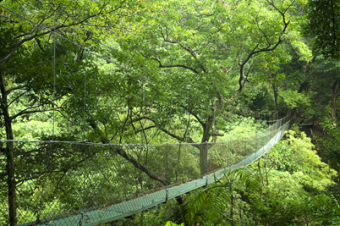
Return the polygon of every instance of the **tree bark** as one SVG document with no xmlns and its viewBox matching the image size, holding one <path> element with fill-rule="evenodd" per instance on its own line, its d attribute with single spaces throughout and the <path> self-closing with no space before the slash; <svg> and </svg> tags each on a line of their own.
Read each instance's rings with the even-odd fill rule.
<svg viewBox="0 0 340 226">
<path fill-rule="evenodd" d="M 6 161 L 7 180 L 8 192 L 9 217 L 9 221 L 11 226 L 17 225 L 16 201 L 16 189 L 15 172 L 14 155 L 14 151 L 13 142 L 7 141 L 7 145 L 5 149 Z M 1 106 L 3 113 L 5 124 L 6 136 L 6 140 L 13 140 L 13 135 L 11 118 L 10 118 L 8 110 L 8 105 L 7 94 L 5 88 L 4 80 L 1 65 L 0 66 L 0 78 L 1 100 Z"/>
<path fill-rule="evenodd" d="M 208 169 L 208 160 L 207 162 L 208 154 L 208 148 L 206 144 L 202 144 L 202 146 L 203 147 L 199 148 L 200 152 L 200 168 L 201 176 L 205 175 L 206 173 L 207 175 Z"/>
<path fill-rule="evenodd" d="M 216 136 L 215 136 L 210 132 L 213 126 L 216 116 L 217 118 L 226 105 L 234 100 L 233 98 L 237 97 L 241 91 L 237 91 L 233 96 L 228 102 L 224 100 L 219 90 L 217 88 L 218 104 L 218 105 L 213 108 L 213 112 L 209 115 L 208 115 L 206 123 L 200 123 L 203 128 L 203 134 L 201 142 L 201 144 L 197 145 L 192 145 L 194 146 L 200 150 L 200 166 L 201 176 L 202 176 L 208 173 L 208 160 L 207 162 L 208 154 L 208 150 L 213 147 L 214 144 L 208 144 L 210 138 L 213 137 L 213 142 L 217 141 L 216 140 Z M 242 85 L 244 85 L 245 81 L 242 81 Z"/>
</svg>

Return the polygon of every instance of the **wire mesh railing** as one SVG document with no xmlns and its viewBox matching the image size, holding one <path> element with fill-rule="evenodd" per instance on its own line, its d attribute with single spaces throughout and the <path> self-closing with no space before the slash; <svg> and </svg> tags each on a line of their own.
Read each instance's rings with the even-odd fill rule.
<svg viewBox="0 0 340 226">
<path fill-rule="evenodd" d="M 2 148 L 7 148 L 7 144 L 12 144 L 16 159 L 16 172 L 15 176 L 16 186 L 17 220 L 19 225 L 27 225 L 42 223 L 53 225 L 79 225 L 79 221 L 84 225 L 95 225 L 117 219 L 151 207 L 192 190 L 213 182 L 215 177 L 214 173 L 222 177 L 224 168 L 231 170 L 245 166 L 259 158 L 271 148 L 282 136 L 284 131 L 288 129 L 289 123 L 288 117 L 273 122 L 271 126 L 255 138 L 212 143 L 191 143 L 156 145 L 131 145 L 99 144 L 83 142 L 68 142 L 46 141 L 35 142 L 19 141 L 1 141 Z M 9 212 L 7 196 L 7 186 L 5 175 L 1 174 L 0 205 L 1 212 L 0 225 L 9 225 Z M 202 163 L 206 168 L 206 174 L 201 174 Z M 3 170 L 6 166 L 5 161 L 0 161 Z"/>
</svg>

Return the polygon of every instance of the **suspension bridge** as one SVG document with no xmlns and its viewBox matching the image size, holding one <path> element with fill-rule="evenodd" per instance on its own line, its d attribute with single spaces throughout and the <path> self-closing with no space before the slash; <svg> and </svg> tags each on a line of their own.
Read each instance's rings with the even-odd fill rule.
<svg viewBox="0 0 340 226">
<path fill-rule="evenodd" d="M 151 208 L 192 191 L 215 182 L 224 176 L 227 172 L 245 167 L 263 156 L 280 140 L 289 128 L 290 116 L 275 120 L 262 120 L 266 127 L 256 134 L 239 139 L 215 141 L 212 129 L 217 119 L 232 124 L 231 115 L 226 117 L 228 110 L 211 106 L 206 102 L 215 103 L 216 99 L 200 94 L 205 103 L 199 101 L 184 88 L 182 95 L 167 87 L 161 87 L 149 78 L 136 75 L 134 87 L 134 99 L 118 92 L 124 89 L 120 85 L 125 82 L 124 78 L 111 77 L 116 80 L 117 91 L 111 87 L 109 93 L 100 97 L 101 91 L 96 82 L 106 89 L 107 78 L 97 78 L 96 73 L 89 72 L 88 56 L 94 56 L 111 63 L 116 60 L 92 52 L 86 47 L 66 38 L 64 33 L 55 30 L 55 23 L 61 22 L 54 18 L 54 25 L 35 22 L 34 14 L 20 4 L 16 10 L 0 4 L 5 11 L 22 24 L 27 23 L 33 25 L 35 34 L 50 31 L 50 36 L 46 38 L 44 48 L 37 42 L 41 49 L 51 49 L 43 54 L 46 61 L 40 65 L 46 65 L 49 72 L 50 94 L 42 111 L 51 111 L 53 115 L 50 120 L 53 126 L 51 140 L 0 140 L 1 150 L 12 151 L 13 159 L 0 155 L 0 166 L 15 165 L 15 178 L 9 178 L 10 182 L 0 181 L 0 224 L 27 226 L 41 225 L 52 226 L 93 226 L 111 222 Z M 62 136 L 56 136 L 55 128 L 58 120 L 54 115 L 60 113 L 59 118 L 65 117 L 64 124 L 72 124 L 75 140 L 82 138 L 83 142 L 62 140 Z M 160 131 L 165 131 L 164 135 L 170 136 L 181 143 L 173 144 L 151 145 L 147 143 Z M 205 132 L 206 142 L 198 143 L 188 143 L 189 131 Z M 17 109 L 12 109 L 16 117 L 34 109 L 42 108 L 39 101 L 25 109 L 18 103 Z M 63 115 L 57 107 L 65 98 L 76 110 L 67 112 L 68 116 Z M 22 93 L 12 92 L 7 101 L 14 104 L 26 93 L 25 89 Z M 76 65 L 69 66 L 65 59 L 70 59 L 77 55 Z M 66 49 L 70 42 L 74 51 L 68 57 Z M 102 102 L 109 102 L 116 106 L 97 107 Z M 104 132 L 112 136 L 111 140 L 101 139 Z M 133 144 L 121 144 L 122 138 L 130 139 Z M 169 92 L 163 96 L 153 95 L 161 91 Z M 59 89 L 63 92 L 63 98 L 57 99 Z M 10 173 L 0 173 L 1 178 L 9 177 Z M 247 120 L 250 124 L 255 118 L 250 114 Z M 138 138 L 131 138 L 137 134 L 143 134 Z M 4 196 L 9 196 L 8 201 L 4 201 Z M 179 137 L 174 132 L 185 135 Z M 201 155 L 205 149 L 206 157 Z M 17 218 L 11 223 L 11 217 Z M 127 109 L 119 111 L 119 107 Z M 188 119 L 180 118 L 188 115 Z M 102 118 L 96 118 L 102 113 Z M 205 167 L 202 174 L 202 164 Z M 142 120 L 134 121 L 137 117 Z M 73 66 L 78 68 L 74 72 Z M 124 125 L 115 127 L 120 123 Z M 131 105 L 132 100 L 136 101 Z M 151 121 L 146 120 L 152 117 Z"/>
<path fill-rule="evenodd" d="M 87 169 L 92 172 L 83 172 L 92 175 L 87 178 L 82 177 L 76 170 L 62 178 L 57 178 L 59 184 L 63 184 L 61 180 L 69 181 L 72 176 L 74 180 L 79 180 L 81 184 L 87 184 L 77 194 L 76 198 L 84 200 L 84 192 L 87 193 L 85 200 L 97 200 L 100 205 L 89 202 L 85 208 L 71 212 L 66 212 L 51 200 L 51 198 L 46 198 L 44 202 L 49 202 L 49 205 L 40 206 L 39 213 L 43 219 L 35 220 L 36 216 L 29 217 L 22 214 L 18 213 L 19 221 L 21 226 L 43 225 L 50 226 L 76 226 L 80 225 L 93 226 L 114 221 L 137 213 L 144 210 L 151 208 L 194 190 L 208 185 L 223 177 L 229 171 L 245 167 L 260 158 L 270 150 L 282 137 L 289 127 L 289 118 L 286 117 L 276 121 L 271 121 L 271 125 L 251 139 L 245 140 L 233 140 L 221 142 L 198 144 L 201 145 L 212 145 L 208 155 L 210 160 L 209 167 L 209 172 L 203 176 L 196 172 L 192 172 L 189 166 L 187 169 L 180 163 L 186 164 L 187 159 L 181 158 L 179 161 L 171 160 L 171 156 L 177 155 L 178 150 L 183 150 L 182 156 L 189 153 L 198 153 L 192 148 L 193 144 L 170 144 L 150 146 L 148 151 L 150 156 L 148 165 L 151 169 L 156 158 L 160 160 L 159 156 L 164 155 L 166 158 L 161 159 L 160 165 L 164 166 L 163 170 L 158 172 L 168 177 L 175 178 L 177 173 L 182 172 L 181 178 L 165 186 L 159 183 L 144 178 L 144 183 L 148 184 L 150 191 L 140 193 L 127 197 L 124 190 L 115 188 L 105 190 L 99 187 L 91 187 L 100 180 L 117 180 L 117 172 L 103 173 L 97 179 L 100 169 L 95 170 L 90 167 Z M 95 148 L 101 148 L 103 157 L 100 161 L 103 166 L 102 171 L 110 164 L 108 156 L 104 156 L 110 152 L 112 152 L 113 148 L 120 148 L 138 151 L 144 147 L 138 145 L 113 145 L 115 144 L 102 145 L 87 143 L 62 143 L 62 148 L 80 146 L 82 150 L 86 149 L 96 153 Z M 96 168 L 101 168 L 94 162 L 90 163 L 88 159 L 86 165 L 95 165 Z M 217 158 L 213 157 L 214 153 L 218 155 L 226 162 L 222 162 Z M 53 148 L 61 148 L 59 143 L 55 142 Z M 199 162 L 195 162 L 194 165 L 199 165 Z M 72 189 L 77 189 L 75 185 Z M 99 191 L 92 190 L 97 188 Z M 43 195 L 40 192 L 39 197 Z M 192 158 L 197 160 L 200 158 Z M 28 222 L 29 219 L 33 220 Z"/>
</svg>

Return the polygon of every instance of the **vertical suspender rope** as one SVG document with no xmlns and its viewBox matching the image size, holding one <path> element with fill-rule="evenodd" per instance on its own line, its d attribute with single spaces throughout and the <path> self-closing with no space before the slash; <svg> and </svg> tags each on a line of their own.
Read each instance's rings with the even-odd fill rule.
<svg viewBox="0 0 340 226">
<path fill-rule="evenodd" d="M 239 145 L 238 150 L 241 150 L 242 152 L 242 148 L 244 137 L 244 130 L 243 123 L 244 117 L 243 113 L 244 115 L 244 111 L 241 107 L 240 112 L 240 121 L 239 125 L 241 130 L 241 136 Z M 241 153 L 240 153 L 241 155 L 243 154 Z"/>
<path fill-rule="evenodd" d="M 270 111 L 268 114 L 268 129 L 271 134 L 272 130 L 273 120 L 272 117 L 273 119 L 273 115 Z"/>
<path fill-rule="evenodd" d="M 171 131 L 171 124 L 170 126 L 171 120 L 171 116 L 173 101 L 173 92 L 171 92 L 171 103 L 170 107 L 169 122 L 169 134 Z M 167 144 L 169 144 L 169 135 L 168 133 L 167 140 Z"/>
<path fill-rule="evenodd" d="M 214 106 L 213 111 L 213 116 L 212 129 L 212 136 L 213 136 L 215 129 L 215 113 L 216 109 Z"/>
<path fill-rule="evenodd" d="M 145 109 L 144 111 L 145 103 L 145 97 L 144 88 L 146 81 L 143 83 L 142 96 L 142 115 L 144 118 L 144 113 Z M 145 136 L 146 141 L 145 139 L 146 145 L 148 145 L 148 143 L 146 138 Z M 142 128 L 143 129 L 145 124 L 145 122 Z M 143 133 L 144 135 L 144 132 Z"/>
<path fill-rule="evenodd" d="M 189 108 L 189 89 L 187 86 L 187 111 L 188 117 L 187 126 L 188 130 L 186 136 L 186 144 L 187 142 L 187 138 L 189 134 L 190 117 Z M 187 148 L 187 145 L 186 146 Z"/>
<path fill-rule="evenodd" d="M 144 104 L 144 80 L 142 83 L 142 101 L 141 108 L 142 114 L 142 118 L 144 118 L 144 108 L 143 110 Z M 141 134 L 141 147 L 143 150 L 143 135 L 144 131 L 143 127 L 144 128 L 142 120 L 140 122 L 142 131 Z"/>
<path fill-rule="evenodd" d="M 187 85 L 187 115 L 188 113 L 187 126 L 186 141 L 185 149 L 186 153 L 187 151 L 188 144 L 187 139 L 189 135 L 190 127 L 189 129 L 190 124 L 190 120 L 189 105 L 189 89 Z M 183 178 L 184 176 L 184 169 L 183 171 Z"/>
<path fill-rule="evenodd" d="M 232 123 L 233 117 L 232 110 L 232 106 L 229 105 L 230 118 L 229 129 L 229 134 L 231 134 L 232 128 Z M 228 142 L 229 149 L 228 147 L 229 152 L 229 156 L 228 163 L 226 164 L 231 165 L 231 147 L 230 136 L 227 142 Z"/>
<path fill-rule="evenodd" d="M 169 162 L 169 134 L 171 131 L 171 116 L 173 101 L 173 92 L 171 92 L 171 101 L 169 117 L 169 129 L 167 138 L 168 138 L 167 142 L 166 155 L 166 175 L 169 176 L 167 175 L 169 170 L 168 164 L 169 166 L 168 160 Z M 170 183 L 168 180 L 167 184 L 166 193 L 166 202 L 168 199 L 169 194 L 168 187 Z"/>
<path fill-rule="evenodd" d="M 52 134 L 52 138 L 54 141 L 55 131 L 55 100 L 56 78 L 56 41 L 55 36 L 56 38 L 55 29 L 55 22 L 56 18 L 54 18 L 54 36 L 53 34 L 54 41 L 54 55 L 53 60 L 54 58 L 53 77 L 53 121 Z"/>
<path fill-rule="evenodd" d="M 262 129 L 261 132 L 258 134 L 260 134 L 258 142 L 260 145 L 260 149 L 262 149 L 263 148 L 261 143 L 261 139 L 263 139 L 263 136 L 264 134 Z M 258 120 L 261 124 L 262 123 L 261 120 L 261 112 L 259 112 L 258 116 Z M 257 159 L 257 153 L 259 152 L 255 152 L 255 159 Z"/>
<path fill-rule="evenodd" d="M 263 130 L 265 130 L 267 122 L 266 121 L 266 113 L 263 113 L 263 121 L 264 123 Z M 266 131 L 264 137 L 263 141 L 263 145 L 262 146 L 264 147 L 267 134 L 266 135 Z"/>
<path fill-rule="evenodd" d="M 273 128 L 274 126 L 273 131 L 276 130 L 277 127 L 276 126 L 279 119 L 275 119 L 275 112 L 272 117 L 272 122 L 273 120 L 272 124 Z"/>
<path fill-rule="evenodd" d="M 83 137 L 84 147 L 83 156 L 85 160 L 86 154 L 86 147 L 87 149 L 85 133 L 86 117 L 86 91 L 87 69 L 87 58 L 86 49 L 84 49 L 85 61 L 84 81 L 84 92 L 83 97 L 84 101 L 83 108 Z M 86 179 L 85 181 L 86 175 L 86 168 L 84 164 L 83 180 L 83 184 L 82 203 L 82 208 L 81 217 L 79 222 L 79 226 L 83 225 L 84 215 L 84 209 L 85 191 L 85 187 Z"/>
<path fill-rule="evenodd" d="M 246 143 L 247 139 L 247 127 L 243 130 L 245 131 L 243 139 L 244 150 L 245 158 L 247 155 Z M 243 114 L 246 122 L 245 126 L 247 126 L 248 123 L 247 112 L 244 108 L 243 110 Z M 244 161 L 244 168 L 245 166 L 245 162 L 247 161 Z"/>
<path fill-rule="evenodd" d="M 205 137 L 206 135 L 205 139 L 206 138 L 205 142 L 207 143 L 208 141 L 208 128 L 209 114 L 209 103 L 207 106 L 207 115 L 206 128 L 206 132 Z"/>
<path fill-rule="evenodd" d="M 271 114 L 272 113 L 268 112 L 268 127 L 269 139 L 271 143 L 273 141 L 271 141 L 274 136 L 272 136 L 276 134 L 272 132 L 271 125 L 272 121 L 271 123 Z M 266 162 L 268 159 L 268 151 L 270 150 L 267 150 L 266 153 Z"/>
<path fill-rule="evenodd" d="M 232 135 L 234 135 L 234 129 L 235 123 L 235 119 L 236 115 L 235 117 L 236 113 L 235 115 L 236 110 L 235 109 L 235 105 L 232 109 L 232 120 L 231 124 L 232 128 L 231 133 L 232 131 Z"/>
<path fill-rule="evenodd" d="M 84 142 L 86 142 L 85 133 L 86 116 L 86 90 L 87 86 L 86 88 L 87 83 L 86 85 L 87 73 L 87 56 L 86 51 L 88 50 L 84 49 L 85 60 L 85 64 L 84 79 L 84 93 L 83 100 L 84 98 L 83 109 L 83 138 Z"/>
<path fill-rule="evenodd" d="M 234 123 L 234 119 L 235 115 L 234 117 L 235 106 L 233 109 L 231 106 L 231 129 L 230 131 L 232 135 L 233 133 L 234 128 L 233 127 Z M 231 167 L 232 163 L 231 161 L 232 153 L 231 149 L 232 145 L 231 146 L 232 141 L 230 140 L 229 139 L 229 144 L 230 148 L 229 153 L 230 165 L 229 163 L 230 168 L 229 170 L 231 173 Z"/>
<path fill-rule="evenodd" d="M 213 117 L 212 128 L 213 126 L 212 131 L 212 137 L 214 137 L 215 127 L 215 107 L 211 108 L 213 109 Z M 208 168 L 209 170 L 208 164 L 208 160 L 207 162 L 206 177 L 206 187 L 208 184 L 208 171 L 209 173 Z M 214 144 L 215 142 L 214 146 L 216 145 L 216 141 L 213 140 Z M 215 149 L 216 151 L 216 147 L 214 147 Z"/>
<path fill-rule="evenodd" d="M 53 31 L 53 41 L 54 45 L 53 50 L 53 99 L 52 103 L 53 109 L 53 115 L 52 134 L 52 140 L 53 141 L 54 140 L 55 132 L 55 94 L 56 74 L 56 52 L 55 25 L 56 18 L 54 18 Z M 45 187 L 46 177 L 48 176 L 45 176 L 43 181 L 42 190 L 41 194 L 40 199 L 37 216 L 37 222 L 35 223 L 41 223 L 40 220 L 41 211 L 43 202 L 43 196 Z M 52 143 L 52 142 L 51 142 L 49 145 L 48 157 L 47 160 L 47 172 L 49 169 L 50 154 L 52 149 L 51 147 Z"/>
<path fill-rule="evenodd" d="M 277 124 L 279 121 L 278 122 L 279 119 L 276 120 L 275 118 L 275 114 L 274 113 L 272 119 L 273 117 L 273 124 L 272 124 L 274 128 L 273 127 L 273 131 L 276 131 L 277 127 L 278 129 Z"/>
<path fill-rule="evenodd" d="M 144 149 L 144 144 L 143 140 L 144 130 L 143 122 L 141 119 L 140 123 L 142 132 L 141 133 L 141 144 L 140 149 L 141 149 L 140 153 L 141 157 L 142 157 Z M 142 118 L 144 118 L 144 89 L 145 81 L 143 78 L 142 83 L 142 91 L 141 106 Z M 148 148 L 147 148 L 145 156 L 146 162 L 146 166 L 147 164 L 148 152 Z M 139 171 L 137 171 L 138 177 L 140 177 L 141 172 Z M 136 183 L 137 190 L 138 192 L 138 181 L 140 180 L 137 180 L 137 185 Z M 145 142 L 147 145 L 147 139 L 145 135 Z M 142 186 L 141 184 L 141 188 L 142 190 Z M 132 112 L 131 113 L 132 115 Z M 143 203 L 142 204 L 143 206 Z"/>
<path fill-rule="evenodd" d="M 205 145 L 205 149 L 206 149 L 205 151 L 207 152 L 207 145 L 209 139 L 208 136 L 209 132 L 207 131 L 209 130 L 208 126 L 209 122 L 208 124 L 209 120 L 209 103 L 207 106 L 207 115 L 206 128 L 206 132 L 205 137 L 206 139 L 204 144 L 202 145 Z M 204 172 L 204 174 L 207 174 L 207 159 L 203 160 L 205 161 L 205 164 L 202 165 L 205 167 Z"/>
<path fill-rule="evenodd" d="M 244 146 L 244 152 L 246 158 L 247 156 L 247 148 L 246 147 L 247 137 L 245 136 L 243 140 Z M 246 115 L 247 115 L 247 112 L 244 110 L 243 109 L 245 120 L 246 118 L 246 126 L 248 123 L 248 119 Z M 246 161 L 244 161 L 244 166 L 245 168 Z M 248 131 L 246 130 L 245 130 L 246 132 Z"/>
<path fill-rule="evenodd" d="M 171 103 L 170 107 L 169 120 L 169 132 L 170 134 L 171 132 L 171 117 L 173 102 L 173 92 L 171 92 Z M 167 144 L 169 144 L 169 133 L 168 135 L 168 140 Z"/>
</svg>

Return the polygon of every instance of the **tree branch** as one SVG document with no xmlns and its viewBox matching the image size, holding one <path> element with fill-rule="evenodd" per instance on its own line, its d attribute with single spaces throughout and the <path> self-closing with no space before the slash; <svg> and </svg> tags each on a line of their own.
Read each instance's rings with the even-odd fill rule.
<svg viewBox="0 0 340 226">
<path fill-rule="evenodd" d="M 123 149 L 115 147 L 114 149 L 113 149 L 112 145 L 111 147 L 113 150 L 114 151 L 134 165 L 134 166 L 142 171 L 146 174 L 152 179 L 158 181 L 164 185 L 166 185 L 165 186 L 169 184 L 169 182 L 165 177 L 159 176 L 150 171 L 147 167 L 142 164 L 132 156 L 124 151 Z"/>
<path fill-rule="evenodd" d="M 164 185 L 168 185 L 169 183 L 169 181 L 165 178 L 161 176 L 159 176 L 150 171 L 147 167 L 142 164 L 136 159 L 121 148 L 119 148 L 115 146 L 110 146 L 110 149 L 114 151 L 131 163 L 137 168 L 144 172 L 146 174 L 152 179 L 158 181 Z M 110 142 L 105 138 L 101 136 L 103 135 L 99 133 L 99 134 L 101 138 L 101 142 L 105 144 L 106 144 Z M 92 127 L 98 129 L 98 127 L 96 123 L 92 121 L 91 124 Z"/>
<path fill-rule="evenodd" d="M 179 43 L 180 46 L 185 50 L 191 54 L 197 62 L 202 70 L 203 71 L 206 73 L 208 73 L 208 72 L 204 66 L 200 63 L 196 55 L 193 50 L 187 47 L 186 47 L 183 45 Z"/>
<path fill-rule="evenodd" d="M 28 37 L 23 39 L 12 46 L 11 50 L 7 52 L 8 53 L 3 56 L 5 57 L 0 58 L 0 64 L 5 61 L 16 52 L 17 49 L 24 43 L 31 40 L 41 36 L 45 35 L 54 31 L 54 32 L 61 29 L 61 28 L 65 28 L 74 26 L 82 24 L 92 18 L 100 15 L 103 13 L 101 9 L 99 12 L 89 16 L 77 22 L 67 25 L 63 24 L 54 28 L 54 27 L 49 29 L 46 31 L 41 33 L 37 33 Z M 123 4 L 123 2 L 118 8 L 107 13 L 111 13 L 119 9 Z M 38 26 L 42 26 L 41 24 L 30 21 L 32 22 Z M 32 28 L 33 31 L 36 28 Z M 45 28 L 47 27 L 42 27 Z"/>
<path fill-rule="evenodd" d="M 11 93 L 12 91 L 20 89 L 25 88 L 28 86 L 26 85 L 22 85 L 20 86 L 14 87 L 7 90 L 6 93 L 7 95 Z"/>
<path fill-rule="evenodd" d="M 17 100 L 28 92 L 28 90 L 26 90 L 26 91 L 22 93 L 12 100 L 8 105 L 9 106 Z"/>
<path fill-rule="evenodd" d="M 174 134 L 163 128 L 159 128 L 160 130 L 174 138 L 181 142 L 182 141 L 186 138 L 185 137 L 181 137 L 175 134 Z M 156 124 L 156 122 L 152 119 L 148 117 L 143 116 L 143 117 L 138 118 L 134 120 L 134 122 L 139 121 L 143 119 L 146 119 L 152 121 L 155 125 L 152 127 L 157 127 Z M 189 142 L 190 143 L 195 143 L 196 145 L 196 142 L 195 142 L 189 137 L 188 136 Z"/>
<path fill-rule="evenodd" d="M 139 133 L 145 130 L 152 129 L 150 128 L 154 128 L 158 127 L 154 125 L 152 126 L 151 126 L 144 128 L 140 130 L 138 130 L 134 133 Z"/>
<path fill-rule="evenodd" d="M 196 70 L 190 67 L 183 65 L 178 64 L 174 65 L 162 65 L 161 61 L 159 59 L 155 58 L 154 58 L 143 56 L 144 57 L 148 59 L 151 59 L 157 61 L 159 64 L 159 68 L 178 68 L 178 67 L 190 70 L 195 73 L 198 74 L 200 73 Z"/>
<path fill-rule="evenodd" d="M 26 114 L 30 114 L 39 112 L 43 112 L 52 111 L 56 109 L 50 109 L 40 110 L 36 110 L 28 111 L 26 110 L 31 108 L 26 108 L 28 109 L 23 110 L 15 115 L 9 118 L 12 120 L 18 117 Z"/>
<path fill-rule="evenodd" d="M 245 64 L 249 61 L 251 57 L 255 55 L 263 52 L 267 52 L 275 50 L 279 45 L 282 41 L 281 37 L 279 37 L 277 42 L 275 43 L 273 43 L 269 42 L 269 40 L 267 36 L 262 30 L 259 26 L 257 22 L 256 22 L 258 27 L 263 34 L 268 44 L 269 45 L 264 48 L 258 49 L 260 43 L 257 43 L 255 47 L 253 49 L 249 54 L 243 63 L 239 63 L 240 67 L 239 89 L 240 92 L 243 88 L 244 82 L 242 85 L 242 82 L 244 78 L 244 68 Z M 289 8 L 293 5 L 295 1 L 292 2 L 287 8 L 284 12 L 282 12 L 276 7 L 274 3 L 267 0 L 267 2 L 281 14 L 283 21 L 284 27 L 282 31 L 283 35 L 284 34 L 290 22 L 291 21 L 286 22 L 285 19 L 285 14 Z"/>
<path fill-rule="evenodd" d="M 43 52 L 44 54 L 45 52 L 45 51 L 41 44 L 40 40 L 37 38 L 35 38 L 36 41 L 39 47 Z"/>
<path fill-rule="evenodd" d="M 188 112 L 196 118 L 196 119 L 201 125 L 202 126 L 204 127 L 205 125 L 205 123 L 199 118 L 197 114 L 192 111 L 193 110 L 189 108 L 189 109 L 185 106 L 181 105 L 180 106 L 186 110 L 188 110 Z"/>
</svg>

